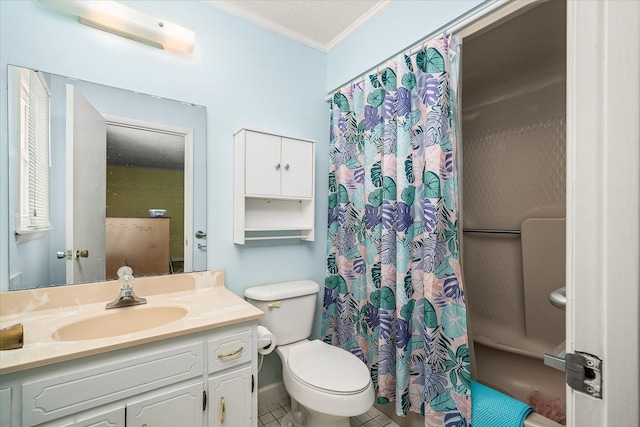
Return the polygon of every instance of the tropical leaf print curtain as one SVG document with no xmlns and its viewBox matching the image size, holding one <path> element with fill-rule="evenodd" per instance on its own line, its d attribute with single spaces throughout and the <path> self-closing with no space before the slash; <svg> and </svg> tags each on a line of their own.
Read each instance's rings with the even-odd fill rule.
<svg viewBox="0 0 640 427">
<path fill-rule="evenodd" d="M 466 326 L 466 312 L 459 261 L 455 117 L 455 84 L 452 80 L 449 39 L 430 40 L 418 53 L 400 55 L 377 72 L 342 88 L 332 97 L 330 121 L 330 153 L 327 270 L 323 308 L 323 332 L 325 342 L 342 347 L 360 358 L 370 369 L 379 404 L 394 401 L 399 416 L 411 411 L 425 414 L 425 426 L 470 426 L 470 365 Z"/>
</svg>

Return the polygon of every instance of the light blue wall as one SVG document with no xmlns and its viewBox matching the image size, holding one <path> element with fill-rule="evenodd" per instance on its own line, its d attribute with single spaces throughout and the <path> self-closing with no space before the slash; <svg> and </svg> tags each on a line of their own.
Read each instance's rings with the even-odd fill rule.
<svg viewBox="0 0 640 427">
<path fill-rule="evenodd" d="M 458 17 L 484 2 L 486 0 L 397 0 L 381 13 L 330 51 L 327 55 L 327 92 L 333 91 L 354 79 L 371 68 L 434 32 L 444 27 Z"/>
<path fill-rule="evenodd" d="M 193 56 L 182 56 L 153 48 L 82 25 L 73 19 L 50 11 L 31 1 L 0 1 L 0 99 L 6 99 L 7 64 L 20 65 L 109 85 L 203 105 L 207 108 L 208 220 L 208 268 L 225 270 L 227 287 L 240 295 L 246 287 L 270 282 L 308 278 L 323 283 L 327 203 L 328 137 L 328 112 L 324 99 L 326 92 L 354 78 L 379 62 L 423 37 L 481 2 L 477 0 L 398 1 L 326 55 L 242 20 L 199 1 L 129 1 L 125 3 L 156 16 L 165 18 L 194 30 L 198 39 Z M 233 218 L 233 132 L 244 126 L 317 140 L 316 153 L 316 241 L 312 243 L 258 243 L 238 247 L 232 243 Z M 0 209 L 0 277 L 4 281 L 8 276 L 7 250 L 8 224 L 6 209 Z M 267 359 L 260 374 L 260 384 L 265 385 L 280 380 L 280 364 L 273 352 Z M 7 170 L 7 136 L 4 130 L 0 135 L 0 162 L 3 171 Z M 0 177 L 1 205 L 6 206 L 7 175 L 3 172 Z M 5 101 L 0 104 L 0 130 L 6 128 Z M 314 335 L 318 335 L 320 326 L 318 302 Z M 395 28 L 392 32 L 380 31 L 391 26 Z"/>
<path fill-rule="evenodd" d="M 190 57 L 157 49 L 80 24 L 73 18 L 53 12 L 34 1 L 0 1 L 0 97 L 1 101 L 0 122 L 0 195 L 3 207 L 8 206 L 6 108 L 7 64 L 19 65 L 108 85 L 202 105 L 207 108 L 208 220 L 208 267 L 225 269 L 227 287 L 239 294 L 247 287 L 271 282 L 307 278 L 322 282 L 324 273 L 323 260 L 325 245 L 326 215 L 318 214 L 316 219 L 317 241 L 309 243 L 266 244 L 241 247 L 233 244 L 233 133 L 244 126 L 317 140 L 316 176 L 317 212 L 326 212 L 327 164 L 328 160 L 325 92 L 327 55 L 240 19 L 201 1 L 138 1 L 125 3 L 140 10 L 190 28 L 196 32 L 196 49 Z M 0 210 L 0 277 L 5 282 L 8 276 L 8 221 L 6 208 Z M 277 376 L 276 369 L 263 368 L 260 380 L 263 385 L 273 381 L 270 372 Z"/>
<path fill-rule="evenodd" d="M 15 64 L 90 81 L 203 105 L 207 108 L 208 126 L 208 144 L 207 148 L 209 216 L 208 268 L 225 268 L 228 287 L 239 293 L 247 286 L 279 280 L 311 278 L 322 282 L 323 266 L 316 261 L 322 258 L 325 250 L 321 231 L 317 242 L 257 247 L 238 247 L 232 243 L 233 203 L 233 132 L 242 127 L 253 127 L 317 140 L 317 194 L 326 194 L 326 106 L 323 101 L 326 78 L 326 58 L 324 54 L 233 16 L 203 2 L 139 1 L 125 3 L 158 17 L 164 17 L 195 31 L 198 40 L 193 56 L 185 56 L 157 49 L 79 24 L 75 19 L 51 11 L 34 1 L 2 1 L 0 5 L 0 47 L 2 78 L 2 99 L 6 99 L 6 64 Z M 7 241 L 6 213 L 3 209 L 1 226 L 3 242 Z M 6 276 L 6 243 L 1 246 L 2 272 Z M 0 150 L 6 157 L 7 135 L 3 131 Z M 325 229 L 326 219 L 318 214 L 317 230 Z M 319 196 L 318 212 L 326 211 L 324 198 Z M 1 126 L 6 129 L 6 113 L 2 112 Z M 7 177 L 2 173 L 2 189 L 6 188 Z M 8 160 L 3 156 L 3 171 Z"/>
</svg>

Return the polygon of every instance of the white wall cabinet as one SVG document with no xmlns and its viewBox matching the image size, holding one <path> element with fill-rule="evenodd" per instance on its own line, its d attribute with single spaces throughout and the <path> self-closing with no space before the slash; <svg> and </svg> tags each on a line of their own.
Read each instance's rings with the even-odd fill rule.
<svg viewBox="0 0 640 427">
<path fill-rule="evenodd" d="M 257 427 L 256 358 L 257 323 L 252 321 L 78 359 L 5 375 L 1 377 L 2 404 L 3 412 L 10 407 L 11 421 L 6 426 L 140 427 L 169 426 L 242 426 Z M 224 398 L 224 418 L 221 404 Z M 3 419 L 9 419 L 6 412 Z"/>
<path fill-rule="evenodd" d="M 289 137 L 247 129 L 242 129 L 235 134 L 234 197 L 234 243 L 243 244 L 249 240 L 287 239 L 292 238 L 314 241 L 314 209 L 315 141 Z"/>
<path fill-rule="evenodd" d="M 245 194 L 258 196 L 308 198 L 313 197 L 313 143 L 308 141 L 293 139 L 265 133 L 246 131 L 244 135 L 245 153 Z"/>
</svg>

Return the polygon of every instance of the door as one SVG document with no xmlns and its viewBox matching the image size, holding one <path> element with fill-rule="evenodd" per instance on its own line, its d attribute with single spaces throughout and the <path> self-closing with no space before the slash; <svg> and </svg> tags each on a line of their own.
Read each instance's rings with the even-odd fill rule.
<svg viewBox="0 0 640 427">
<path fill-rule="evenodd" d="M 67 85 L 67 107 L 66 128 L 67 142 L 66 213 L 66 248 L 71 251 L 71 261 L 67 261 L 67 283 L 81 283 L 105 280 L 105 237 L 106 199 L 106 123 L 104 118 L 73 85 Z"/>
<path fill-rule="evenodd" d="M 256 132 L 246 131 L 245 142 L 245 193 L 251 195 L 260 195 L 275 196 L 280 195 L 280 177 L 282 168 L 281 161 L 281 138 L 278 136 Z"/>
<path fill-rule="evenodd" d="M 313 143 L 305 141 L 297 140 L 286 138 L 282 138 L 282 167 L 281 192 L 283 196 L 301 197 L 310 198 L 313 196 L 313 179 L 314 175 L 313 152 Z"/>
<path fill-rule="evenodd" d="M 198 383 L 178 388 L 171 388 L 140 399 L 127 404 L 126 421 L 126 426 L 145 426 L 151 427 L 158 426 L 203 426 L 203 383 Z"/>
<path fill-rule="evenodd" d="M 71 421 L 63 421 L 57 420 L 42 427 L 125 427 L 125 407 L 115 408 L 116 409 L 107 410 L 99 414 L 95 414 L 95 411 L 87 411 L 93 415 L 77 414 L 73 416 Z"/>
<path fill-rule="evenodd" d="M 212 377 L 209 381 L 209 391 L 210 395 L 209 412 L 209 427 L 225 427 L 248 426 L 254 425 L 251 418 L 252 410 L 251 367 L 249 366 L 241 369 Z"/>
<path fill-rule="evenodd" d="M 602 361 L 602 395 L 599 399 L 567 387 L 567 416 L 571 426 L 589 427 L 640 426 L 639 414 L 638 330 L 639 320 L 639 259 L 640 129 L 640 1 L 568 1 L 567 64 L 567 282 L 567 352 L 582 351 L 599 357 Z"/>
</svg>

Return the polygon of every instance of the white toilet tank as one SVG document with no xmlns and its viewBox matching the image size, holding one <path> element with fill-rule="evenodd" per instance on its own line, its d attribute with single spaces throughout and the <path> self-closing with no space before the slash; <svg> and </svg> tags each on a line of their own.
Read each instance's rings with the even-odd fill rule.
<svg viewBox="0 0 640 427">
<path fill-rule="evenodd" d="M 319 283 L 309 280 L 285 282 L 248 288 L 243 292 L 247 300 L 265 313 L 264 318 L 258 319 L 258 323 L 264 326 L 272 332 L 276 339 L 277 345 L 285 345 L 308 338 L 311 334 L 316 305 L 317 295 L 320 289 Z"/>
</svg>

